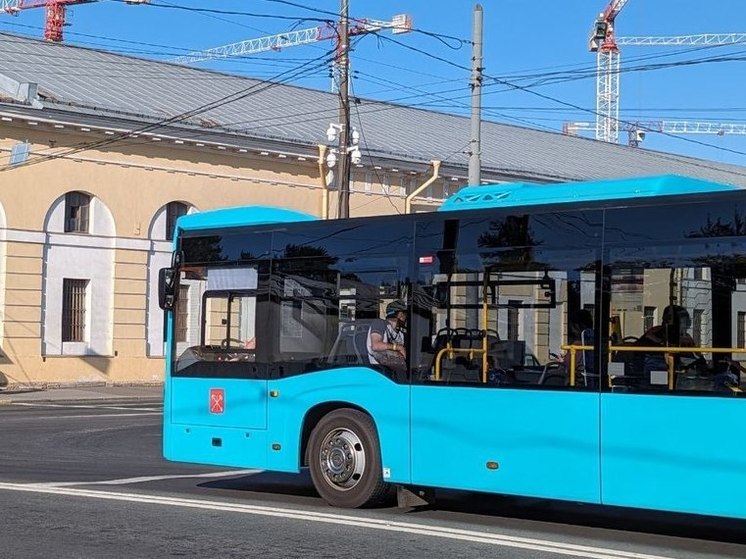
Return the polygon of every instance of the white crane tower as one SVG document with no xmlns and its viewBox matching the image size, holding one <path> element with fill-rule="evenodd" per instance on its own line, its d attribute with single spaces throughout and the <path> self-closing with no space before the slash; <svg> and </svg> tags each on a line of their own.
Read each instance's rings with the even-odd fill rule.
<svg viewBox="0 0 746 559">
<path fill-rule="evenodd" d="M 618 139 L 619 105 L 619 78 L 620 56 L 618 45 L 615 36 L 615 20 L 629 0 L 612 0 L 601 14 L 597 18 L 589 40 L 589 51 L 597 53 L 596 113 L 596 138 L 604 141 L 616 143 Z"/>
<path fill-rule="evenodd" d="M 596 126 L 585 122 L 565 123 L 563 129 L 567 134 L 585 130 L 594 131 L 596 139 L 613 143 L 618 143 L 620 129 L 629 132 L 629 145 L 638 146 L 647 131 L 663 132 L 675 134 L 744 134 L 744 127 L 739 124 L 723 122 L 659 121 L 629 123 L 620 121 L 619 112 L 620 86 L 619 82 L 620 68 L 620 46 L 708 46 L 746 43 L 746 33 L 713 33 L 675 36 L 655 36 L 617 37 L 615 27 L 616 18 L 629 0 L 611 0 L 605 10 L 598 16 L 590 36 L 589 50 L 597 53 L 596 107 Z"/>
</svg>

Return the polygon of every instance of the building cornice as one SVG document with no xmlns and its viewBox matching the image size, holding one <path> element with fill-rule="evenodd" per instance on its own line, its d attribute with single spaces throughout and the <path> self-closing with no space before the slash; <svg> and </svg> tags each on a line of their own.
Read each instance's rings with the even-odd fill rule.
<svg viewBox="0 0 746 559">
<path fill-rule="evenodd" d="M 295 142 L 257 135 L 242 134 L 222 129 L 185 124 L 158 125 L 159 119 L 146 119 L 134 120 L 106 115 L 96 115 L 72 108 L 61 109 L 47 105 L 41 110 L 30 106 L 4 102 L 0 104 L 0 120 L 31 126 L 47 125 L 62 131 L 90 134 L 105 137 L 149 140 L 155 143 L 162 142 L 176 148 L 182 147 L 206 149 L 242 154 L 253 158 L 272 157 L 304 161 L 315 161 L 318 157 L 318 144 Z M 429 174 L 430 158 L 389 153 L 364 151 L 363 164 L 356 168 L 382 170 L 416 175 Z M 529 176 L 518 170 L 482 168 L 486 180 L 529 180 L 537 182 L 551 182 L 576 179 L 576 177 L 533 175 Z M 467 169 L 462 165 L 444 162 L 440 172 L 443 177 L 464 180 Z"/>
</svg>

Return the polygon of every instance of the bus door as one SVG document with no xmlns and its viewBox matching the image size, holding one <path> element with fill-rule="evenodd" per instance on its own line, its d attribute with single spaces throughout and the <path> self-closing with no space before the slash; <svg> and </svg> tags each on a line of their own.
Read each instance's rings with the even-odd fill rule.
<svg viewBox="0 0 746 559">
<path fill-rule="evenodd" d="M 264 332 L 258 326 L 258 318 L 264 305 L 259 288 L 259 269 L 255 266 L 228 267 L 220 268 L 195 266 L 182 268 L 178 302 L 174 310 L 173 336 L 175 345 L 175 356 L 170 384 L 171 418 L 172 423 L 253 429 L 267 429 L 267 369 L 262 350 Z"/>
</svg>

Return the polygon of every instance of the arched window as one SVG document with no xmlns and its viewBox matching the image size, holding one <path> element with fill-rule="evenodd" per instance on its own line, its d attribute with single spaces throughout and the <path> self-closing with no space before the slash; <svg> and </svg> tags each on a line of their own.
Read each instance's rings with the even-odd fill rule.
<svg viewBox="0 0 746 559">
<path fill-rule="evenodd" d="M 114 275 L 116 227 L 111 212 L 100 198 L 82 191 L 70 191 L 54 200 L 44 220 L 44 231 L 48 234 L 43 253 L 43 275 L 42 284 L 44 307 L 42 314 L 42 355 L 87 355 L 112 356 L 114 331 Z M 77 242 L 59 235 L 64 232 L 70 236 L 87 235 L 87 239 L 81 239 Z M 128 323 L 126 327 L 137 327 Z"/>
<path fill-rule="evenodd" d="M 172 201 L 163 205 L 156 211 L 148 228 L 148 234 L 150 245 L 147 264 L 148 268 L 147 304 L 147 323 L 146 332 L 148 357 L 164 356 L 165 325 L 164 321 L 165 315 L 158 305 L 158 269 L 170 266 L 171 261 L 172 243 L 178 218 L 196 211 L 196 208 L 187 202 L 179 201 Z M 179 299 L 179 305 L 175 310 L 175 336 L 179 339 L 186 339 L 190 328 L 189 319 L 194 313 L 189 305 L 193 303 L 198 305 L 202 298 L 191 296 L 189 286 L 183 284 Z"/>
<path fill-rule="evenodd" d="M 89 233 L 89 211 L 91 200 L 91 196 L 82 192 L 75 191 L 69 192 L 65 195 L 65 213 L 64 232 Z"/>
<path fill-rule="evenodd" d="M 181 202 L 174 201 L 167 204 L 166 236 L 166 240 L 173 240 L 175 229 L 177 219 L 182 216 L 188 214 L 189 206 Z"/>
</svg>

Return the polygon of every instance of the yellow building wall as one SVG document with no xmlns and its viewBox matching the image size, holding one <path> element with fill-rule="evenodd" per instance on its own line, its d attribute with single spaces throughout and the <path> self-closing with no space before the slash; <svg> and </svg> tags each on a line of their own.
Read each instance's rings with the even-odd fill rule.
<svg viewBox="0 0 746 559">
<path fill-rule="evenodd" d="M 147 304 L 149 229 L 157 212 L 171 201 L 181 201 L 199 210 L 242 205 L 276 205 L 321 216 L 322 212 L 322 183 L 316 158 L 277 154 L 191 146 L 164 139 L 158 142 L 147 136 L 103 143 L 113 137 L 64 124 L 63 129 L 42 123 L 31 126 L 16 121 L 0 123 L 0 165 L 6 165 L 13 144 L 24 141 L 31 142 L 31 163 L 0 172 L 0 204 L 5 216 L 5 248 L 4 291 L 5 295 L 0 362 L 0 384 L 61 385 L 84 383 L 150 383 L 163 381 L 164 358 L 147 356 Z M 49 240 L 45 233 L 45 220 L 53 203 L 70 191 L 84 191 L 99 199 L 111 212 L 116 232 L 115 240 L 93 235 L 96 242 L 112 244 L 114 252 L 112 355 L 43 356 L 44 294 L 44 256 Z M 350 216 L 361 216 L 404 213 L 404 190 L 389 196 L 377 182 L 367 191 L 355 190 L 350 197 Z M 338 196 L 332 189 L 327 200 L 329 217 L 337 216 Z M 418 199 L 413 211 L 431 211 L 439 200 Z M 429 170 L 424 168 L 420 183 L 429 178 Z M 418 179 L 406 176 L 407 184 L 415 185 Z M 392 185 L 401 179 L 391 174 Z M 77 152 L 79 146 L 94 146 Z"/>
</svg>

